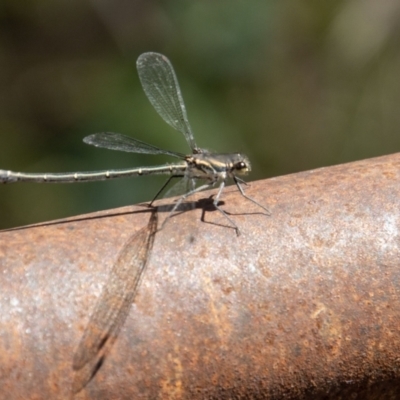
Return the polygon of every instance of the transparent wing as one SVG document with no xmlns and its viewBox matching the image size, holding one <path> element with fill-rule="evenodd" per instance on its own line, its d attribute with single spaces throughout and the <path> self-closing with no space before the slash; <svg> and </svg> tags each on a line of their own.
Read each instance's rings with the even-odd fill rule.
<svg viewBox="0 0 400 400">
<path fill-rule="evenodd" d="M 175 207 L 177 202 L 180 202 L 183 196 L 195 189 L 197 181 L 186 176 L 185 176 L 176 183 L 169 188 L 164 195 L 163 198 L 177 197 L 178 198 L 173 202 L 160 207 L 163 212 L 171 212 Z M 190 197 L 184 200 L 175 211 L 182 212 L 194 209 L 196 207 L 196 203 Z M 169 214 L 163 224 L 172 216 Z"/>
<path fill-rule="evenodd" d="M 181 196 L 189 192 L 195 188 L 196 184 L 195 180 L 191 179 L 186 176 L 185 176 L 173 185 L 168 189 L 163 197 L 163 198 L 167 198 L 172 197 Z M 172 208 L 173 204 L 168 206 L 168 207 Z"/>
<path fill-rule="evenodd" d="M 168 58 L 161 54 L 150 52 L 141 54 L 137 61 L 137 70 L 144 90 L 150 102 L 161 117 L 172 127 L 184 134 L 186 140 L 194 153 L 200 152 L 195 142 L 191 128 L 188 120 L 186 110 L 177 79 L 173 67 Z"/>
<path fill-rule="evenodd" d="M 77 394 L 91 380 L 100 367 L 102 362 L 115 341 L 120 330 L 126 319 L 140 283 L 141 277 L 150 257 L 157 228 L 158 216 L 157 209 L 153 209 L 148 225 L 140 230 L 129 239 L 123 247 L 111 272 L 77 349 L 73 357 L 73 368 L 76 372 L 73 385 L 73 392 Z"/>
<path fill-rule="evenodd" d="M 88 144 L 98 147 L 128 152 L 150 154 L 160 154 L 167 155 L 179 158 L 184 158 L 184 155 L 179 153 L 161 149 L 157 147 L 127 136 L 121 134 L 109 132 L 102 133 L 98 133 L 90 135 L 84 138 L 83 141 Z"/>
</svg>

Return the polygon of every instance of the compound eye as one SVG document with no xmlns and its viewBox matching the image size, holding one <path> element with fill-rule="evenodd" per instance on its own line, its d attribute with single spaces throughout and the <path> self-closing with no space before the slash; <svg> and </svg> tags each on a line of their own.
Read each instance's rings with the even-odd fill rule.
<svg viewBox="0 0 400 400">
<path fill-rule="evenodd" d="M 236 162 L 235 169 L 239 170 L 246 169 L 247 167 L 246 163 L 245 163 L 242 161 L 241 161 L 237 163 Z"/>
</svg>

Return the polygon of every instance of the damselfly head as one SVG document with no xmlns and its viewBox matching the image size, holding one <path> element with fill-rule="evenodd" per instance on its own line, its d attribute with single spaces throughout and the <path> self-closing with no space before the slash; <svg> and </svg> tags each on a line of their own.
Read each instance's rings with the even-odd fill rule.
<svg viewBox="0 0 400 400">
<path fill-rule="evenodd" d="M 234 154 L 232 158 L 231 171 L 234 174 L 240 175 L 244 175 L 248 174 L 251 170 L 251 165 L 249 160 L 246 155 L 241 154 L 237 153 L 239 154 Z"/>
</svg>

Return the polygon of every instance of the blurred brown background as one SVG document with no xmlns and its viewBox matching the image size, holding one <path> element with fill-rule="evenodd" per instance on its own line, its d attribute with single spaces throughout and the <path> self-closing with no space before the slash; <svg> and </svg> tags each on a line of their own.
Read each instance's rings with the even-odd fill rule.
<svg viewBox="0 0 400 400">
<path fill-rule="evenodd" d="M 395 0 L 369 0 L 286 2 L 229 0 L 188 2 L 175 0 L 160 2 L 145 0 L 40 1 L 26 2 L 2 0 L 0 8 L 0 168 L 29 172 L 67 172 L 151 165 L 173 160 L 161 157 L 136 155 L 98 149 L 84 144 L 81 138 L 92 133 L 106 131 L 120 132 L 167 149 L 189 153 L 184 137 L 165 124 L 152 108 L 141 88 L 135 66 L 136 59 L 144 51 L 156 51 L 165 54 L 174 65 L 186 104 L 190 121 L 199 146 L 221 152 L 242 151 L 251 158 L 253 180 L 400 151 L 400 3 Z M 66 184 L 26 184 L 0 185 L 0 229 L 146 201 L 153 196 L 163 181 L 159 176 L 94 183 Z"/>
</svg>

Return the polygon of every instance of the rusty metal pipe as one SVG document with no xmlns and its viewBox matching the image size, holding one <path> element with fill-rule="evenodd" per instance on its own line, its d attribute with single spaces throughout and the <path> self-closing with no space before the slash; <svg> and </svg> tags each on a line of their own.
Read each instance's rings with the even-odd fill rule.
<svg viewBox="0 0 400 400">
<path fill-rule="evenodd" d="M 150 261 L 135 301 L 116 342 L 96 376 L 75 398 L 80 399 L 142 399 L 159 398 L 200 399 L 363 398 L 399 398 L 400 368 L 400 154 L 387 156 L 251 183 L 246 192 L 271 210 L 273 216 L 262 215 L 256 205 L 246 201 L 234 188 L 224 191 L 224 206 L 243 233 L 239 238 L 219 213 L 206 210 L 208 202 L 201 201 L 197 208 L 175 215 L 156 235 Z M 134 206 L 0 233 L 0 399 L 69 398 L 73 379 L 72 358 L 104 284 L 121 248 L 131 235 L 147 224 L 150 213 L 145 207 Z M 202 192 L 197 199 L 206 199 L 212 193 Z"/>
</svg>

